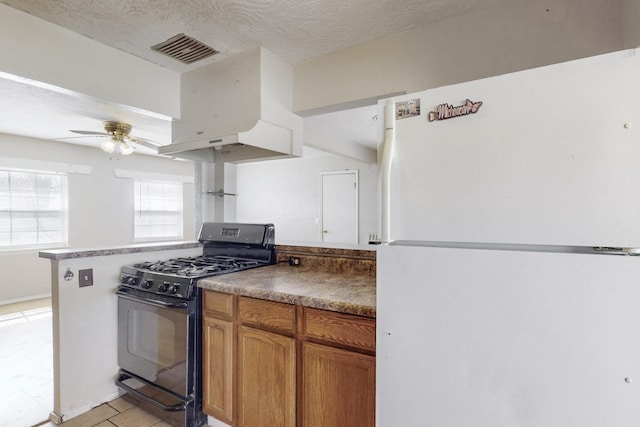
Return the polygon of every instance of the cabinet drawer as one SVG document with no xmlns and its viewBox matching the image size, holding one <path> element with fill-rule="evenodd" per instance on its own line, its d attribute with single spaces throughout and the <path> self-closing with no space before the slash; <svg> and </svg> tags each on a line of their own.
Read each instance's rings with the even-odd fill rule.
<svg viewBox="0 0 640 427">
<path fill-rule="evenodd" d="M 208 314 L 227 319 L 233 318 L 234 314 L 233 295 L 207 290 L 203 291 L 203 308 Z"/>
<path fill-rule="evenodd" d="M 238 311 L 240 323 L 276 330 L 285 333 L 293 334 L 295 331 L 295 321 L 296 317 L 294 305 L 246 297 L 239 297 L 239 307 Z"/>
<path fill-rule="evenodd" d="M 360 349 L 371 352 L 375 352 L 375 347 L 376 321 L 373 319 L 345 314 L 323 310 L 310 308 L 305 307 L 303 317 L 303 334 L 308 338 L 315 338 L 323 341 Z"/>
</svg>

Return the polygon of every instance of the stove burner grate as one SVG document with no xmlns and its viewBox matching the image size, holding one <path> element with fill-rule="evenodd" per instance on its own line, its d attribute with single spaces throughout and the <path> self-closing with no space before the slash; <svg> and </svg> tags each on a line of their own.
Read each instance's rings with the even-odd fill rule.
<svg viewBox="0 0 640 427">
<path fill-rule="evenodd" d="M 172 274 L 185 277 L 193 277 L 226 273 L 251 268 L 261 264 L 257 261 L 248 260 L 230 257 L 220 256 L 211 257 L 207 256 L 198 256 L 200 257 L 177 258 L 163 261 L 151 262 L 145 262 L 133 265 L 136 268 L 159 273 Z"/>
</svg>

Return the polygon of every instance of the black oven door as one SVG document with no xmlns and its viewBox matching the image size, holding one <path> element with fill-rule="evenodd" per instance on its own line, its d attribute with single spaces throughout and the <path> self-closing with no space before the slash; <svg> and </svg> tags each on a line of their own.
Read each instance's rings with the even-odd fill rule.
<svg viewBox="0 0 640 427">
<path fill-rule="evenodd" d="M 172 302 L 160 300 L 157 296 L 144 297 L 145 292 L 138 292 L 137 295 L 118 291 L 118 361 L 120 368 L 178 395 L 187 397 L 191 386 L 188 366 L 189 354 L 189 316 L 188 302 L 182 301 Z"/>
</svg>

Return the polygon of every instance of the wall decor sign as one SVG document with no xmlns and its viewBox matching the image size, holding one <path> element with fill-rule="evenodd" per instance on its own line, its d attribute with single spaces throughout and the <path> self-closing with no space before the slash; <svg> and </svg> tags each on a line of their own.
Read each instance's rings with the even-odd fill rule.
<svg viewBox="0 0 640 427">
<path fill-rule="evenodd" d="M 428 117 L 429 122 L 463 116 L 476 113 L 484 103 L 482 102 L 473 102 L 467 98 L 466 101 L 463 105 L 457 106 L 453 106 L 445 103 L 438 105 L 434 111 L 429 112 Z"/>
<path fill-rule="evenodd" d="M 406 101 L 400 102 L 395 102 L 395 114 L 396 120 L 403 119 L 420 115 L 420 100 L 421 99 L 417 98 Z"/>
</svg>

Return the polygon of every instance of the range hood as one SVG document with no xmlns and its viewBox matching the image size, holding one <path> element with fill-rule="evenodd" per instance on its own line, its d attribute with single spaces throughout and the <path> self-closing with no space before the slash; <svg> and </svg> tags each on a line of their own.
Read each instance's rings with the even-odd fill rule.
<svg viewBox="0 0 640 427">
<path fill-rule="evenodd" d="M 292 96 L 292 67 L 278 58 L 271 52 L 262 47 L 220 61 L 181 75 L 181 119 L 174 121 L 172 125 L 173 143 L 159 148 L 159 155 L 205 162 L 243 162 L 302 155 L 302 118 L 291 112 Z"/>
<path fill-rule="evenodd" d="M 302 154 L 294 149 L 294 130 L 262 120 L 258 120 L 253 127 L 245 131 L 240 131 L 220 136 L 212 136 L 205 139 L 199 139 L 189 142 L 178 142 L 159 148 L 159 153 L 171 157 L 211 163 L 217 161 L 232 162 L 253 161 L 285 157 Z"/>
</svg>

